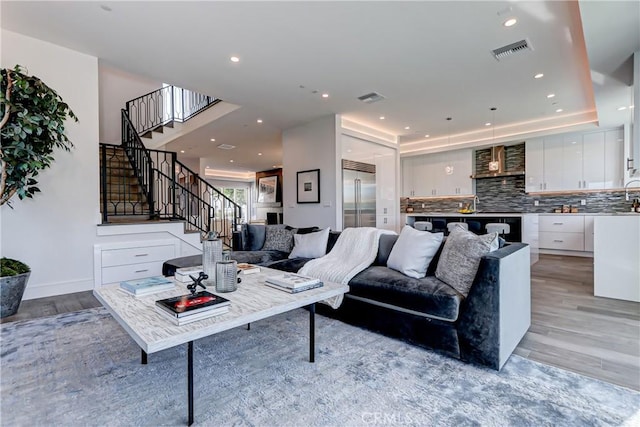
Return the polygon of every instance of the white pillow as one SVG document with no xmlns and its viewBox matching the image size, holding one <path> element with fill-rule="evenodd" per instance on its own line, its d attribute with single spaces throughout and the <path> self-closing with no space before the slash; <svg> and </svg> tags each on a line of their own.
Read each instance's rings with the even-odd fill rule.
<svg viewBox="0 0 640 427">
<path fill-rule="evenodd" d="M 387 262 L 387 267 L 400 272 L 407 276 L 419 279 L 425 277 L 429 265 L 443 241 L 443 233 L 433 233 L 426 231 L 419 231 L 410 226 L 405 226 L 402 230 L 397 240 L 392 249 Z"/>
<path fill-rule="evenodd" d="M 294 247 L 288 258 L 318 258 L 324 256 L 326 253 L 326 249 L 330 230 L 329 226 L 325 229 L 315 232 L 304 234 L 294 234 Z"/>
</svg>

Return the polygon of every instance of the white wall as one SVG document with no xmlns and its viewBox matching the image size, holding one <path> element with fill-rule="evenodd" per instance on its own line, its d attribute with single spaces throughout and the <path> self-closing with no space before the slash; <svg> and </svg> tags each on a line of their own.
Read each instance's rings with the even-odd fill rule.
<svg viewBox="0 0 640 427">
<path fill-rule="evenodd" d="M 29 73 L 37 76 L 59 93 L 79 118 L 79 123 L 68 123 L 67 132 L 75 147 L 70 153 L 58 150 L 54 152 L 55 161 L 51 168 L 38 175 L 40 193 L 30 200 L 20 201 L 17 197 L 13 199 L 13 209 L 5 205 L 0 209 L 2 233 L 0 249 L 2 256 L 17 258 L 27 263 L 33 269 L 24 298 L 31 298 L 91 289 L 93 285 L 93 244 L 96 238 L 95 228 L 100 219 L 99 208 L 99 175 L 98 154 L 99 120 L 98 62 L 97 58 L 2 29 L 1 67 L 10 68 L 19 63 L 27 68 Z"/>
<path fill-rule="evenodd" d="M 153 91 L 161 88 L 163 83 L 132 74 L 110 66 L 101 61 L 99 64 L 99 86 L 100 142 L 104 143 L 117 144 L 121 144 L 121 109 L 125 108 L 126 102 Z"/>
<path fill-rule="evenodd" d="M 342 213 L 337 210 L 337 184 L 340 178 L 339 117 L 332 115 L 321 118 L 309 123 L 285 130 L 282 137 L 283 159 L 283 199 L 284 223 L 298 227 L 313 226 L 337 228 L 337 221 Z M 296 199 L 296 177 L 298 171 L 320 169 L 320 204 L 297 204 Z"/>
</svg>

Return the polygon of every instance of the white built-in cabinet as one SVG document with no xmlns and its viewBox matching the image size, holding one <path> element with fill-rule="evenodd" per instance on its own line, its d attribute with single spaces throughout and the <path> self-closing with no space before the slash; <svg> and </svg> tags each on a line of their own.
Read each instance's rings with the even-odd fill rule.
<svg viewBox="0 0 640 427">
<path fill-rule="evenodd" d="M 584 133 L 575 133 L 549 136 L 526 141 L 526 192 L 566 191 L 619 188 L 623 186 L 623 156 L 624 150 L 622 129 Z"/>
<path fill-rule="evenodd" d="M 431 197 L 444 196 L 467 195 L 473 194 L 471 174 L 473 165 L 471 149 L 464 149 L 432 154 L 408 157 L 403 158 L 401 162 L 403 197 Z M 452 169 L 452 174 L 447 174 L 446 169 L 449 165 Z"/>
</svg>

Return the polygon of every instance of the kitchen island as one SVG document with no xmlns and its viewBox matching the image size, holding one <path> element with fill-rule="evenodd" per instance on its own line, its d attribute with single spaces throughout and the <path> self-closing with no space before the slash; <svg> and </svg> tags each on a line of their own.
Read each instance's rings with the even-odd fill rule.
<svg viewBox="0 0 640 427">
<path fill-rule="evenodd" d="M 409 213 L 403 214 L 405 224 L 413 226 L 416 221 L 430 221 L 433 225 L 433 231 L 437 232 L 441 231 L 447 234 L 447 224 L 454 222 L 462 222 L 467 223 L 469 230 L 477 234 L 485 234 L 487 223 L 505 223 L 510 225 L 510 233 L 504 236 L 505 240 L 512 242 L 521 242 L 530 244 L 531 260 L 531 265 L 538 261 L 538 214 L 510 213 L 477 212 L 469 214 L 465 214 L 454 212 L 422 212 L 420 213 Z"/>
</svg>

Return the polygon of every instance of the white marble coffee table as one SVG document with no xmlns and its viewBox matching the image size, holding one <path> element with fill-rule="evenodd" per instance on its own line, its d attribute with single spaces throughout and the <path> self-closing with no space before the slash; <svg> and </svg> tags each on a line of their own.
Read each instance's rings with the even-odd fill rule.
<svg viewBox="0 0 640 427">
<path fill-rule="evenodd" d="M 310 362 L 314 362 L 315 348 L 315 303 L 349 292 L 349 286 L 335 283 L 324 283 L 323 287 L 294 294 L 290 294 L 264 285 L 264 280 L 270 275 L 282 272 L 262 267 L 260 273 L 243 276 L 236 292 L 220 294 L 231 301 L 230 311 L 227 313 L 180 326 L 175 325 L 157 313 L 154 307 L 157 300 L 189 293 L 185 285 L 176 281 L 176 289 L 137 298 L 120 291 L 118 284 L 104 286 L 93 291 L 95 296 L 142 349 L 142 363 L 147 364 L 147 354 L 152 353 L 183 344 L 188 343 L 187 359 L 188 371 L 188 425 L 193 424 L 193 342 L 198 339 L 279 314 L 302 307 L 308 307 L 310 314 Z M 208 290 L 215 293 L 215 289 Z"/>
</svg>

